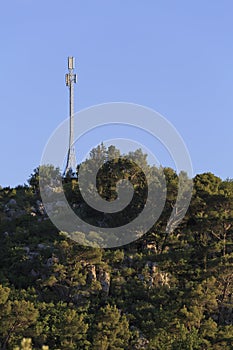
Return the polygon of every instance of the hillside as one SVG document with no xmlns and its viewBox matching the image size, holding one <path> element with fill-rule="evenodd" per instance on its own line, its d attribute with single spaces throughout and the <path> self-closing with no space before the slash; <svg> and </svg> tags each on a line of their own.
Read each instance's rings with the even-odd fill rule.
<svg viewBox="0 0 233 350">
<path fill-rule="evenodd" d="M 44 344 L 50 349 L 111 350 L 129 349 L 180 350 L 202 349 L 229 350 L 233 348 L 233 180 L 224 181 L 211 173 L 197 174 L 193 180 L 193 194 L 189 208 L 183 220 L 175 230 L 166 234 L 166 225 L 176 199 L 178 179 L 177 175 L 171 168 L 163 168 L 168 189 L 165 206 L 161 216 L 148 233 L 136 241 L 122 247 L 106 249 L 81 245 L 69 239 L 64 232 L 60 232 L 49 220 L 40 197 L 38 168 L 31 176 L 26 186 L 0 188 L 0 349 L 13 349 L 20 344 L 23 338 L 30 338 L 34 349 L 41 349 Z M 141 170 L 132 163 L 127 163 L 127 178 L 131 180 L 136 188 L 133 203 L 123 215 L 116 217 L 105 216 L 105 225 L 124 224 L 126 219 L 132 219 L 141 210 L 146 189 L 146 183 Z M 65 178 L 64 189 L 70 204 L 83 219 L 94 224 L 102 220 L 101 215 L 84 203 L 79 190 L 77 179 Z M 121 164 L 117 161 L 103 167 L 97 180 L 97 186 L 101 195 L 110 202 L 117 197 L 115 183 L 124 170 Z M 161 169 L 149 166 L 152 179 L 158 179 Z M 146 156 L 139 152 L 140 162 L 146 162 Z M 109 169 L 113 169 L 117 175 L 109 178 Z M 94 160 L 98 159 L 95 152 L 91 155 Z"/>
</svg>

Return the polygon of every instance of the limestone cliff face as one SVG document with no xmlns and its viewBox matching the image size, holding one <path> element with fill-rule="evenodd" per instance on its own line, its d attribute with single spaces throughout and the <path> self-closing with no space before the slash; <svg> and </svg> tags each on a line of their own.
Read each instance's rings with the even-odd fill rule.
<svg viewBox="0 0 233 350">
<path fill-rule="evenodd" d="M 87 279 L 87 283 L 90 284 L 93 282 L 95 282 L 97 280 L 96 267 L 95 265 L 89 265 L 88 268 Z"/>
<path fill-rule="evenodd" d="M 102 287 L 102 291 L 108 295 L 109 294 L 110 284 L 110 273 L 106 271 L 102 270 L 100 270 L 99 275 L 98 277 Z"/>
<path fill-rule="evenodd" d="M 86 281 L 89 286 L 95 282 L 99 282 L 100 283 L 102 292 L 106 294 L 107 296 L 109 293 L 109 292 L 111 281 L 110 273 L 106 271 L 101 267 L 92 264 L 87 266 L 87 277 Z"/>
</svg>

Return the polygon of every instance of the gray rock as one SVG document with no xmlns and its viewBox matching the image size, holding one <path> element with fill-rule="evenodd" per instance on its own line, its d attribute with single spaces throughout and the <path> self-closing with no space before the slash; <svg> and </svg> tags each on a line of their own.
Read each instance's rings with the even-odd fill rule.
<svg viewBox="0 0 233 350">
<path fill-rule="evenodd" d="M 47 267 L 51 267 L 53 264 L 53 258 L 51 257 L 47 259 L 46 265 Z"/>
<path fill-rule="evenodd" d="M 60 262 L 59 261 L 59 259 L 55 256 L 51 256 L 53 257 L 48 258 L 46 264 L 47 267 L 50 267 L 56 263 Z"/>
<path fill-rule="evenodd" d="M 102 287 L 102 291 L 108 295 L 109 294 L 110 284 L 110 273 L 107 272 L 103 270 L 102 269 L 99 273 L 99 282 L 100 282 Z"/>
<path fill-rule="evenodd" d="M 44 245 L 46 244 L 40 243 L 37 245 L 38 249 L 41 249 L 42 250 L 47 248 L 49 246 Z"/>
<path fill-rule="evenodd" d="M 9 200 L 8 205 L 9 206 L 16 206 L 17 204 L 16 200 L 12 198 L 12 199 Z"/>
<path fill-rule="evenodd" d="M 88 268 L 87 279 L 87 283 L 90 283 L 91 285 L 92 282 L 97 280 L 96 272 L 96 268 L 95 265 L 89 265 Z"/>
<path fill-rule="evenodd" d="M 37 252 L 30 252 L 29 255 L 30 260 L 32 260 L 40 254 Z"/>
<path fill-rule="evenodd" d="M 26 214 L 26 211 L 25 210 L 9 209 L 6 211 L 6 215 L 10 218 L 12 219 L 17 218 L 21 216 Z"/>
<path fill-rule="evenodd" d="M 24 247 L 23 248 L 28 255 L 30 252 L 30 248 L 26 246 Z"/>
<path fill-rule="evenodd" d="M 140 281 L 144 281 L 144 277 L 143 274 L 138 274 L 138 277 Z"/>
</svg>

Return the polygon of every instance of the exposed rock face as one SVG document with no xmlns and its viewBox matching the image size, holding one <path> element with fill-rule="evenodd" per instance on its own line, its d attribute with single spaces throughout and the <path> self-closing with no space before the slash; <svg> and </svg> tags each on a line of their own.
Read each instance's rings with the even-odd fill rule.
<svg viewBox="0 0 233 350">
<path fill-rule="evenodd" d="M 158 284 L 157 283 L 163 286 L 167 286 L 170 287 L 169 282 L 169 274 L 166 272 L 158 272 L 158 274 L 157 272 L 153 278 L 154 278 L 154 284 Z"/>
<path fill-rule="evenodd" d="M 59 261 L 59 259 L 55 256 L 51 256 L 53 257 L 48 258 L 46 264 L 47 267 L 50 267 L 56 263 L 60 262 Z"/>
<path fill-rule="evenodd" d="M 47 259 L 46 266 L 49 267 L 53 265 L 53 259 L 51 257 Z"/>
<path fill-rule="evenodd" d="M 8 207 L 14 206 L 18 205 L 17 204 L 16 200 L 12 198 L 13 199 L 10 199 L 7 205 L 8 205 Z"/>
<path fill-rule="evenodd" d="M 169 285 L 170 280 L 169 273 L 161 271 L 158 266 L 156 262 L 148 261 L 147 262 L 145 265 L 145 267 L 149 273 L 149 277 L 146 278 L 146 281 L 150 289 L 151 288 L 154 286 L 159 286 L 157 285 L 164 286 L 168 286 L 166 287 L 170 288 L 170 283 Z M 144 275 L 140 274 L 138 274 L 138 277 L 139 279 L 144 281 Z M 143 279 L 142 277 L 143 275 Z"/>
<path fill-rule="evenodd" d="M 26 214 L 25 210 L 21 210 L 16 208 L 17 209 L 11 208 L 6 208 L 5 211 L 7 217 L 11 219 L 17 218 L 21 216 Z"/>
<path fill-rule="evenodd" d="M 97 281 L 100 283 L 102 290 L 102 292 L 106 293 L 108 296 L 110 287 L 110 282 L 111 278 L 110 277 L 110 273 L 95 265 L 91 264 L 87 266 L 88 273 L 87 271 L 87 278 L 86 282 L 89 284 L 90 284 Z"/>
<path fill-rule="evenodd" d="M 23 248 L 28 255 L 30 252 L 30 248 L 27 246 L 23 247 Z"/>
<path fill-rule="evenodd" d="M 14 219 L 26 214 L 26 211 L 21 209 L 17 206 L 17 204 L 16 200 L 12 198 L 13 199 L 10 199 L 8 203 L 4 206 L 4 212 L 6 216 L 6 219 L 10 221 L 13 219 Z"/>
<path fill-rule="evenodd" d="M 102 291 L 108 295 L 109 294 L 110 284 L 110 273 L 103 270 L 100 270 L 99 274 L 98 279 L 101 284 L 102 288 Z"/>
<path fill-rule="evenodd" d="M 41 250 L 51 249 L 51 245 L 50 245 L 43 243 L 39 243 L 37 246 L 38 249 Z"/>
<path fill-rule="evenodd" d="M 103 270 L 103 268 L 93 264 L 89 264 L 85 261 L 82 262 L 83 267 L 86 267 L 87 271 L 86 283 L 90 286 L 90 288 L 84 290 L 81 285 L 77 286 L 76 294 L 73 297 L 73 301 L 74 303 L 78 303 L 79 305 L 86 302 L 87 298 L 88 298 L 92 295 L 97 293 L 97 295 L 100 291 L 105 295 L 109 295 L 110 283 L 111 278 L 110 277 L 110 273 L 106 271 Z M 91 285 L 94 281 L 94 285 L 91 286 Z"/>
<path fill-rule="evenodd" d="M 91 284 L 92 282 L 97 280 L 96 272 L 96 268 L 95 265 L 89 265 L 88 268 L 87 279 L 87 283 Z"/>
<path fill-rule="evenodd" d="M 39 253 L 34 251 L 35 252 L 30 252 L 29 255 L 28 254 L 30 260 L 32 260 L 38 256 L 39 256 Z"/>
<path fill-rule="evenodd" d="M 37 245 L 38 249 L 42 249 L 40 250 L 46 249 L 46 245 L 42 243 L 40 243 Z"/>
<path fill-rule="evenodd" d="M 43 203 L 39 200 L 36 201 L 37 209 L 38 213 L 41 215 L 45 215 L 46 214 L 45 209 Z"/>
</svg>

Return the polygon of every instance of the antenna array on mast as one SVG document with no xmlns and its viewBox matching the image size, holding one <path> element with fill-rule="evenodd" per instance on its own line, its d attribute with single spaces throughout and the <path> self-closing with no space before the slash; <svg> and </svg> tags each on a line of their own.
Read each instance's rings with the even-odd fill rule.
<svg viewBox="0 0 233 350">
<path fill-rule="evenodd" d="M 69 74 L 68 72 L 65 76 L 66 87 L 67 85 L 69 89 L 69 122 L 70 120 L 69 127 L 69 147 L 68 151 L 66 167 L 65 166 L 64 176 L 68 175 L 68 174 L 72 176 L 76 171 L 76 167 L 77 165 L 75 152 L 74 141 L 74 83 L 77 83 L 77 76 L 78 75 L 74 74 L 74 70 L 75 66 L 74 57 L 70 56 L 72 57 L 68 57 L 68 66 Z"/>
</svg>

